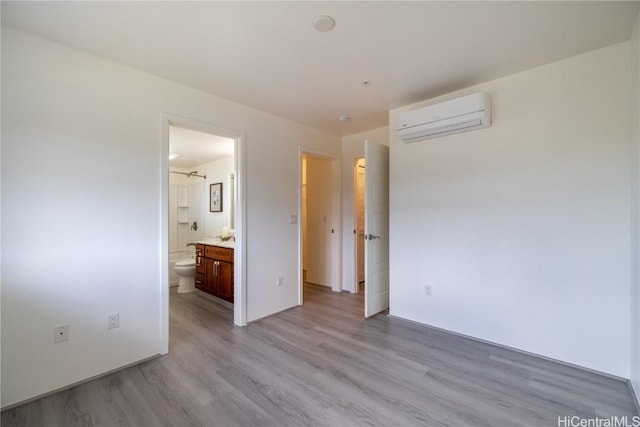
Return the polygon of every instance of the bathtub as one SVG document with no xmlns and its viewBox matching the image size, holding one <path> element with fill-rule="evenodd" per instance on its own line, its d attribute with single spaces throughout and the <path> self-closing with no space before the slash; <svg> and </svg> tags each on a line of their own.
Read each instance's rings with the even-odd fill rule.
<svg viewBox="0 0 640 427">
<path fill-rule="evenodd" d="M 178 286 L 179 277 L 175 272 L 174 267 L 176 262 L 182 260 L 195 259 L 195 247 L 190 247 L 183 250 L 170 251 L 169 256 L 169 286 Z"/>
</svg>

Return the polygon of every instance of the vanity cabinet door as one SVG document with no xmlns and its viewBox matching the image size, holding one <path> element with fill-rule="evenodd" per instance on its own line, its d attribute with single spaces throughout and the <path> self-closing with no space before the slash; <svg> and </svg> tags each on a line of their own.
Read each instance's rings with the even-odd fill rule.
<svg viewBox="0 0 640 427">
<path fill-rule="evenodd" d="M 218 285 L 217 284 L 217 265 L 215 260 L 208 258 L 202 258 L 202 262 L 204 269 L 204 273 L 203 288 L 200 290 L 216 295 Z"/>
<path fill-rule="evenodd" d="M 218 274 L 217 278 L 218 278 L 217 296 L 230 302 L 234 303 L 234 283 L 233 264 L 228 262 L 220 261 L 217 270 Z"/>
</svg>

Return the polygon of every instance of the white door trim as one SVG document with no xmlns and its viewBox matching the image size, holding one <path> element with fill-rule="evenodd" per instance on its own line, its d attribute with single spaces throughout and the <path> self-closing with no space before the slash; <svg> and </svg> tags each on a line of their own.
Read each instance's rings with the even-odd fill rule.
<svg viewBox="0 0 640 427">
<path fill-rule="evenodd" d="M 161 354 L 168 354 L 169 342 L 169 273 L 168 250 L 168 221 L 169 163 L 168 159 L 169 149 L 169 126 L 174 125 L 208 133 L 227 137 L 235 140 L 236 203 L 235 222 L 235 234 L 236 238 L 235 247 L 234 274 L 235 278 L 234 293 L 234 323 L 239 326 L 245 326 L 247 322 L 246 305 L 246 235 L 246 184 L 245 180 L 246 172 L 246 137 L 244 132 L 168 113 L 163 113 L 161 123 L 160 184 L 160 222 L 161 226 L 160 235 L 160 273 L 161 283 L 160 314 Z"/>
<path fill-rule="evenodd" d="M 341 201 L 341 163 L 339 157 L 333 154 L 309 149 L 299 146 L 298 171 L 298 260 L 298 305 L 302 305 L 303 301 L 303 291 L 302 260 L 303 247 L 302 234 L 302 162 L 304 154 L 325 158 L 331 161 L 332 171 L 331 185 L 332 191 L 332 221 L 334 231 L 332 241 L 332 262 L 331 285 L 333 291 L 338 292 L 342 291 L 342 284 L 341 280 L 342 268 L 342 251 L 341 238 L 342 234 Z"/>
</svg>

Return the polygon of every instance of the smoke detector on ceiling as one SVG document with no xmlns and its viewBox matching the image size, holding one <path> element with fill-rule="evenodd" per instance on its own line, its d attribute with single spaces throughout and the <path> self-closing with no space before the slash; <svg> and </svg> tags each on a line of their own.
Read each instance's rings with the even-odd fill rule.
<svg viewBox="0 0 640 427">
<path fill-rule="evenodd" d="M 351 119 L 351 117 L 345 114 L 341 115 L 340 115 L 338 119 L 340 122 L 344 124 L 349 122 Z"/>
<path fill-rule="evenodd" d="M 332 30 L 335 26 L 335 20 L 331 16 L 325 15 L 320 15 L 313 19 L 312 25 L 315 29 L 320 32 L 327 32 Z"/>
</svg>

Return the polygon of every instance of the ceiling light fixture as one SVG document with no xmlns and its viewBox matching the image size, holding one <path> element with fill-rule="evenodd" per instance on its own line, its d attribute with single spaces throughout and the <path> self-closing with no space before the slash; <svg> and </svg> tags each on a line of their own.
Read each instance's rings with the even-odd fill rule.
<svg viewBox="0 0 640 427">
<path fill-rule="evenodd" d="M 335 26 L 335 20 L 331 16 L 325 15 L 320 15 L 315 18 L 312 22 L 313 27 L 320 32 L 327 32 L 332 30 Z"/>
<path fill-rule="evenodd" d="M 341 115 L 340 115 L 338 119 L 340 122 L 344 124 L 349 122 L 351 119 L 351 117 L 345 114 Z"/>
<path fill-rule="evenodd" d="M 170 161 L 171 160 L 175 159 L 180 156 L 179 154 L 174 152 L 170 152 L 168 157 Z"/>
</svg>

